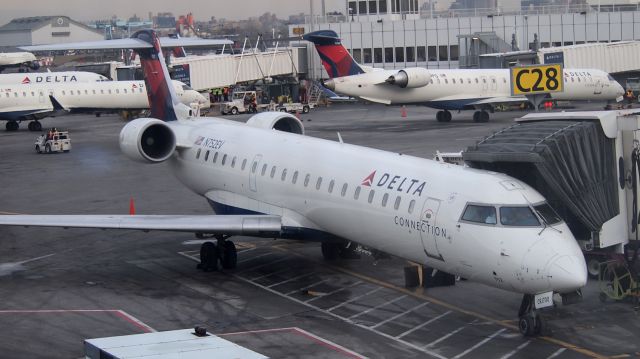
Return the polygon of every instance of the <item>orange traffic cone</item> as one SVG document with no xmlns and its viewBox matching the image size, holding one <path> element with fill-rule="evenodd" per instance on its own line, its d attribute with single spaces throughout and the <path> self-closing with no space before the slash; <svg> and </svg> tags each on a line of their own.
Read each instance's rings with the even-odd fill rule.
<svg viewBox="0 0 640 359">
<path fill-rule="evenodd" d="M 401 108 L 401 117 L 406 118 L 407 116 L 407 111 L 405 106 L 403 105 Z"/>
<path fill-rule="evenodd" d="M 131 215 L 135 215 L 135 206 L 133 197 L 130 197 L 129 210 L 129 214 Z"/>
</svg>

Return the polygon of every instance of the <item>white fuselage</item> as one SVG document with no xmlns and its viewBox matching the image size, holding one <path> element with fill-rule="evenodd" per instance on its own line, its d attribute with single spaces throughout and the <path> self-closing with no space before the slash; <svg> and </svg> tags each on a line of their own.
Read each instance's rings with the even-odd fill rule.
<svg viewBox="0 0 640 359">
<path fill-rule="evenodd" d="M 182 145 L 170 160 L 175 174 L 189 188 L 208 199 L 218 214 L 241 213 L 260 213 L 282 216 L 284 237 L 332 235 L 493 286 L 521 293 L 538 293 L 548 291 L 573 291 L 586 283 L 585 263 L 579 248 L 567 226 L 562 222 L 543 230 L 543 226 L 519 227 L 473 223 L 460 220 L 466 205 L 471 203 L 495 206 L 527 206 L 543 202 L 544 198 L 531 187 L 506 175 L 456 166 L 410 156 L 272 130 L 267 130 L 221 119 L 208 118 L 167 122 L 177 135 L 177 142 Z"/>
<path fill-rule="evenodd" d="M 0 87 L 0 119 L 18 120 L 34 113 L 52 111 L 54 107 L 49 96 L 53 96 L 65 109 L 73 112 L 92 111 L 135 110 L 150 108 L 144 81 L 102 81 L 104 82 L 80 83 L 53 83 L 4 86 Z M 187 87 L 179 81 L 172 81 L 176 94 L 181 102 L 187 105 L 194 103 L 199 103 L 201 107 L 209 105 L 209 100 L 198 92 Z"/>
<path fill-rule="evenodd" d="M 377 71 L 357 75 L 333 78 L 335 92 L 364 99 L 370 101 L 393 105 L 398 104 L 423 104 L 431 107 L 445 109 L 464 109 L 476 106 L 478 101 L 495 98 L 496 103 L 511 96 L 510 69 L 456 69 L 452 70 L 428 69 L 431 74 L 431 81 L 424 86 L 413 88 L 403 88 L 383 82 L 390 76 L 397 74 L 398 70 L 389 70 Z M 559 100 L 614 100 L 624 94 L 624 89 L 605 72 L 598 70 L 564 69 L 564 91 L 551 93 L 551 98 Z M 525 97 L 519 97 L 525 102 Z"/>
<path fill-rule="evenodd" d="M 8 66 L 17 65 L 30 62 L 38 60 L 33 54 L 29 52 L 10 52 L 6 53 L 0 53 L 0 67 L 4 66 Z"/>
<path fill-rule="evenodd" d="M 61 72 L 24 73 L 0 74 L 0 84 L 5 85 L 32 84 L 72 83 L 92 82 L 105 81 L 109 81 L 109 79 L 102 75 L 90 72 L 78 71 L 65 71 Z"/>
</svg>

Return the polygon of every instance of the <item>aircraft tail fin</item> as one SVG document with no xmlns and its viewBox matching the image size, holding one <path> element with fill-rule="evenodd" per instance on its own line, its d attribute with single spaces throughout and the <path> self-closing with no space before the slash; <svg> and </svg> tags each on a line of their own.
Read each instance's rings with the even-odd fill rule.
<svg viewBox="0 0 640 359">
<path fill-rule="evenodd" d="M 342 44 L 340 39 L 335 31 L 331 30 L 319 30 L 304 35 L 303 39 L 313 43 L 330 78 L 347 76 L 361 74 L 365 72 L 361 67 L 353 58 L 346 48 Z"/>
<path fill-rule="evenodd" d="M 132 38 L 138 39 L 153 45 L 149 48 L 141 48 L 136 50 L 140 58 L 141 67 L 143 68 L 144 79 L 146 87 L 151 113 L 150 117 L 159 119 L 165 121 L 174 121 L 178 119 L 178 113 L 183 112 L 176 110 L 181 104 L 177 97 L 170 78 L 157 34 L 152 30 L 140 30 L 132 35 Z"/>
</svg>

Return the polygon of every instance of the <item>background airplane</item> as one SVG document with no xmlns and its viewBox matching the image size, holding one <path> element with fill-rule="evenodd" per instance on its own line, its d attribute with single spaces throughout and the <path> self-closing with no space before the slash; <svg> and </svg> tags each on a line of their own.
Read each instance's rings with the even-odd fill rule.
<svg viewBox="0 0 640 359">
<path fill-rule="evenodd" d="M 11 52 L 9 53 L 0 53 L 0 72 L 4 71 L 7 68 L 13 68 L 17 67 L 26 68 L 30 69 L 35 70 L 39 69 L 40 64 L 36 58 L 32 53 L 26 52 Z"/>
<path fill-rule="evenodd" d="M 43 128 L 38 120 L 46 117 L 53 116 L 62 112 L 79 113 L 94 113 L 98 114 L 125 110 L 132 111 L 148 109 L 149 105 L 144 81 L 100 81 L 96 82 L 37 83 L 0 86 L 0 120 L 6 120 L 6 131 L 13 131 L 17 130 L 21 121 L 30 121 L 28 128 L 32 131 L 39 131 Z M 200 108 L 210 107 L 209 99 L 180 81 L 172 81 L 173 88 L 180 101 L 187 105 L 197 103 Z"/>
<path fill-rule="evenodd" d="M 552 292 L 570 293 L 586 284 L 586 266 L 581 251 L 566 224 L 557 216 L 538 192 L 524 183 L 503 174 L 467 168 L 385 151 L 304 136 L 304 128 L 299 119 L 287 113 L 267 112 L 254 115 L 245 124 L 218 118 L 189 117 L 188 108 L 180 103 L 174 91 L 156 34 L 151 30 L 142 30 L 133 35 L 135 41 L 121 44 L 138 48 L 151 105 L 151 116 L 130 121 L 120 132 L 120 148 L 131 159 L 147 163 L 171 162 L 169 167 L 186 186 L 207 200 L 218 215 L 18 215 L 0 216 L 0 224 L 20 226 L 42 226 L 181 231 L 215 236 L 217 243 L 205 242 L 201 248 L 201 269 L 216 269 L 219 261 L 224 269 L 233 269 L 237 263 L 237 251 L 230 235 L 248 235 L 322 241 L 322 252 L 326 259 L 333 259 L 352 248 L 348 243 L 353 242 L 492 286 L 524 294 L 518 322 L 524 335 L 540 333 L 541 321 L 533 296 L 542 294 L 549 300 Z M 44 48 L 59 49 L 62 44 Z"/>
<path fill-rule="evenodd" d="M 0 85 L 35 84 L 46 84 L 62 82 L 68 82 L 72 83 L 85 82 L 110 81 L 107 77 L 95 73 L 80 71 L 64 71 L 62 72 L 25 73 L 16 73 L 0 74 Z"/>
<path fill-rule="evenodd" d="M 322 30 L 304 34 L 303 39 L 313 43 L 330 78 L 323 85 L 335 92 L 373 102 L 389 105 L 423 105 L 442 110 L 437 112 L 436 119 L 441 122 L 448 122 L 452 120 L 451 110 L 476 110 L 472 118 L 476 122 L 487 122 L 494 105 L 508 103 L 521 103 L 529 101 L 524 96 L 511 96 L 510 69 L 430 69 L 419 67 L 412 67 L 399 70 L 381 70 L 373 71 L 365 69 L 355 62 L 334 31 L 330 30 Z M 585 100 L 620 101 L 625 90 L 607 72 L 594 69 L 564 69 L 564 91 L 551 93 L 550 98 L 556 100 Z"/>
</svg>

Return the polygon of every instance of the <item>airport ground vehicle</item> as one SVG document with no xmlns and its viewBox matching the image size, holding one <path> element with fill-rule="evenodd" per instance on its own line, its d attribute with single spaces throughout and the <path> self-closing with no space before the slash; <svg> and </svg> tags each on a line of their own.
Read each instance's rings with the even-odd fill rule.
<svg viewBox="0 0 640 359">
<path fill-rule="evenodd" d="M 257 106 L 255 102 L 256 96 L 257 96 L 256 91 L 235 91 L 232 96 L 231 101 L 227 102 L 221 104 L 220 110 L 222 115 L 230 114 L 235 115 L 239 113 L 253 113 L 257 112 Z"/>
<path fill-rule="evenodd" d="M 315 105 L 314 104 L 300 103 L 284 103 L 276 105 L 275 110 L 277 111 L 293 113 L 308 113 L 311 109 L 315 107 Z"/>
<path fill-rule="evenodd" d="M 49 130 L 45 133 L 37 137 L 35 143 L 35 151 L 38 153 L 69 152 L 71 148 L 71 140 L 68 131 L 59 131 L 54 128 Z"/>
</svg>

